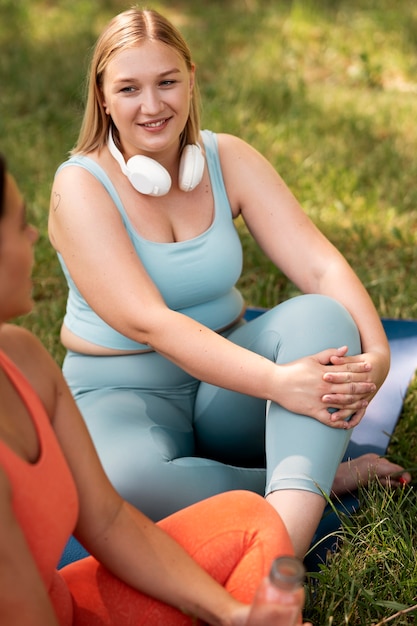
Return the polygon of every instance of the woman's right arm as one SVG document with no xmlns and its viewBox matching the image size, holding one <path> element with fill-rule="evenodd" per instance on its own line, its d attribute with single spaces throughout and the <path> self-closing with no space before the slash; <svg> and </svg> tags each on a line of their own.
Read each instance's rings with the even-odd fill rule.
<svg viewBox="0 0 417 626">
<path fill-rule="evenodd" d="M 352 399 L 339 407 L 339 421 L 331 425 L 343 427 L 343 420 L 353 412 L 363 411 L 361 394 L 369 391 L 369 383 L 365 381 L 366 363 L 356 363 L 353 382 L 356 386 L 356 396 L 352 396 L 352 382 L 336 385 L 323 381 L 330 355 L 336 353 L 336 348 L 284 366 L 280 366 L 250 351 L 236 345 L 190 318 L 168 308 L 139 260 L 111 199 L 100 183 L 88 172 L 78 167 L 65 167 L 56 177 L 52 191 L 49 227 L 51 242 L 63 257 L 71 275 L 83 297 L 98 315 L 119 332 L 140 343 L 147 344 L 196 378 L 218 386 L 277 402 L 295 412 L 307 414 L 329 424 L 329 414 L 322 396 L 336 392 L 349 394 Z M 338 371 L 337 366 L 332 366 L 332 372 Z M 301 381 L 303 394 L 299 394 Z"/>
<path fill-rule="evenodd" d="M 12 506 L 12 494 L 9 482 L 4 472 L 0 469 L 0 625 L 5 626 L 16 626 L 21 624 L 27 626 L 59 626 L 55 613 L 51 604 L 44 584 L 40 576 L 22 531 L 15 517 Z"/>
</svg>

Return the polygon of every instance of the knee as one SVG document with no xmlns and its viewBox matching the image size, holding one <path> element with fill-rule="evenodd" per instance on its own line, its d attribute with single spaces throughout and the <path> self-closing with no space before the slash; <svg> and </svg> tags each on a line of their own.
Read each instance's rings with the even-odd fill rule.
<svg viewBox="0 0 417 626">
<path fill-rule="evenodd" d="M 255 493 L 248 491 L 239 490 L 222 494 L 216 497 L 224 498 L 222 505 L 225 509 L 230 511 L 230 516 L 234 519 L 239 520 L 241 525 L 248 534 L 248 537 L 252 537 L 275 550 L 274 554 L 293 554 L 293 549 L 292 544 L 286 527 L 281 517 L 275 508 L 263 497 Z"/>
<path fill-rule="evenodd" d="M 247 490 L 233 490 L 214 496 L 221 503 L 221 508 L 225 511 L 230 511 L 230 517 L 241 520 L 246 520 L 248 526 L 274 526 L 282 527 L 283 523 L 280 516 L 264 497 L 254 492 Z"/>
<path fill-rule="evenodd" d="M 312 319 L 317 322 L 321 319 L 328 320 L 338 320 L 345 324 L 351 325 L 356 327 L 352 317 L 344 305 L 332 297 L 320 294 L 304 294 L 290 299 L 278 306 L 287 309 L 286 313 L 295 316 L 295 320 L 304 319 Z"/>
<path fill-rule="evenodd" d="M 354 354 L 361 351 L 361 346 L 359 330 L 353 318 L 347 308 L 338 301 L 331 297 L 320 295 L 305 296 L 310 299 L 311 305 L 311 316 L 314 329 L 322 332 L 328 343 L 330 340 L 334 342 L 339 340 L 340 343 L 325 347 L 339 347 L 339 345 L 348 345 L 350 354 Z"/>
<path fill-rule="evenodd" d="M 293 348 L 292 358 L 298 358 L 306 354 L 311 354 L 329 348 L 335 348 L 346 344 L 349 349 L 349 354 L 356 354 L 361 351 L 360 336 L 356 324 L 348 310 L 338 301 L 330 297 L 318 294 L 306 294 L 292 299 L 282 304 L 281 316 L 283 313 L 287 323 L 282 336 L 283 340 L 282 345 L 286 343 Z"/>
</svg>

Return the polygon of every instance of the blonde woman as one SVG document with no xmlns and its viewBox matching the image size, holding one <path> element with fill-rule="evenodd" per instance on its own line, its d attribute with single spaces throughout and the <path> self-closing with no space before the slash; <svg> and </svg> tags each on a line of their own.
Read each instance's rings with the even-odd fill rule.
<svg viewBox="0 0 417 626">
<path fill-rule="evenodd" d="M 200 129 L 195 67 L 188 46 L 176 28 L 158 12 L 133 8 L 113 18 L 98 39 L 91 62 L 84 120 L 72 157 L 58 169 L 52 188 L 49 232 L 69 285 L 68 304 L 61 335 L 67 354 L 63 370 L 110 479 L 119 492 L 155 520 L 215 493 L 242 488 L 263 494 L 284 519 L 298 555 L 304 555 L 317 526 L 337 471 L 339 485 L 357 481 L 356 465 L 339 467 L 351 434 L 389 370 L 389 347 L 379 317 L 367 292 L 343 257 L 311 222 L 281 178 L 264 157 L 239 138 Z M 242 269 L 242 249 L 233 221 L 240 215 L 262 250 L 306 295 L 282 303 L 250 323 L 243 322 L 245 304 L 236 284 Z"/>
</svg>

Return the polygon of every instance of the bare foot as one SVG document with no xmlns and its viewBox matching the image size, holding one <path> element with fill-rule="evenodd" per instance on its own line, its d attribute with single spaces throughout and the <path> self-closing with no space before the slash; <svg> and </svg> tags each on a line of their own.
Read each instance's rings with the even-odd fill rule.
<svg viewBox="0 0 417 626">
<path fill-rule="evenodd" d="M 382 485 L 394 487 L 403 486 L 411 481 L 411 475 L 400 466 L 389 461 L 385 458 L 379 456 L 375 453 L 367 453 L 357 458 L 341 463 L 336 473 L 332 490 L 334 495 L 341 495 L 347 492 L 355 491 L 359 485 L 366 485 L 377 477 Z"/>
</svg>

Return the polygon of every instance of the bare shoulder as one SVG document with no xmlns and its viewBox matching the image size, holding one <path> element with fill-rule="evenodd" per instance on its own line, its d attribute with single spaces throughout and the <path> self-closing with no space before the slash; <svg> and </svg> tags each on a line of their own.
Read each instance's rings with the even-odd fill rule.
<svg viewBox="0 0 417 626">
<path fill-rule="evenodd" d="M 250 168 L 257 167 L 271 167 L 265 157 L 253 146 L 244 140 L 236 136 L 229 134 L 223 134 L 221 133 L 217 135 L 220 159 L 222 164 L 222 168 L 235 169 L 237 165 L 241 176 L 241 168 L 246 167 Z"/>
<path fill-rule="evenodd" d="M 245 141 L 239 137 L 231 134 L 225 133 L 218 133 L 216 135 L 219 148 L 221 152 L 225 151 L 225 152 L 237 150 L 252 150 L 252 147 Z"/>
<path fill-rule="evenodd" d="M 92 178 L 90 174 L 84 169 L 76 165 L 66 165 L 60 169 L 56 173 L 52 184 L 50 200 L 49 226 L 62 216 L 62 212 L 68 203 L 68 199 L 74 202 L 74 206 L 77 207 L 77 191 L 89 184 L 89 177 Z"/>
<path fill-rule="evenodd" d="M 38 356 L 39 351 L 45 350 L 40 342 L 35 336 L 35 335 L 25 328 L 14 324 L 9 323 L 2 326 L 0 332 L 0 348 L 14 361 L 18 360 L 20 361 L 25 354 L 29 358 Z"/>
<path fill-rule="evenodd" d="M 28 380 L 41 399 L 48 412 L 53 412 L 57 386 L 60 384 L 62 376 L 60 368 L 43 345 L 36 336 L 28 330 L 13 324 L 4 324 L 0 331 L 0 348 L 14 363 Z"/>
<path fill-rule="evenodd" d="M 7 355 L 21 370 L 26 376 L 33 370 L 41 370 L 45 373 L 53 374 L 58 367 L 54 360 L 38 338 L 30 331 L 22 327 L 12 324 L 6 324 L 1 328 L 0 335 L 0 347 Z"/>
<path fill-rule="evenodd" d="M 255 148 L 241 138 L 228 134 L 217 134 L 219 155 L 223 177 L 234 216 L 238 215 L 247 201 L 256 202 L 259 195 L 259 186 L 258 182 L 267 179 L 276 179 L 277 174 L 263 155 Z"/>
<path fill-rule="evenodd" d="M 100 183 L 92 173 L 84 167 L 78 164 L 73 164 L 67 163 L 56 172 L 52 185 L 51 204 L 51 212 L 56 212 L 60 207 L 65 196 L 72 198 L 81 196 L 91 187 L 96 190 L 100 188 Z"/>
<path fill-rule="evenodd" d="M 50 240 L 54 248 L 63 254 L 65 245 L 73 247 L 75 239 L 80 251 L 81 241 L 86 242 L 86 248 L 89 249 L 92 243 L 90 233 L 95 231 L 101 225 L 106 225 L 111 222 L 110 228 L 113 229 L 115 224 L 119 225 L 122 221 L 119 212 L 115 210 L 114 201 L 102 183 L 92 172 L 77 164 L 67 164 L 59 170 L 55 176 L 51 191 L 48 230 Z M 72 254 L 70 249 L 67 259 Z M 92 160 L 98 164 L 97 159 Z"/>
<path fill-rule="evenodd" d="M 54 181 L 62 181 L 71 180 L 75 178 L 91 177 L 90 169 L 87 164 L 88 162 L 92 161 L 98 164 L 98 161 L 93 154 L 88 156 L 88 160 L 84 165 L 81 159 L 76 160 L 72 161 L 66 161 L 61 164 L 58 168 L 56 172 L 54 177 Z"/>
</svg>

